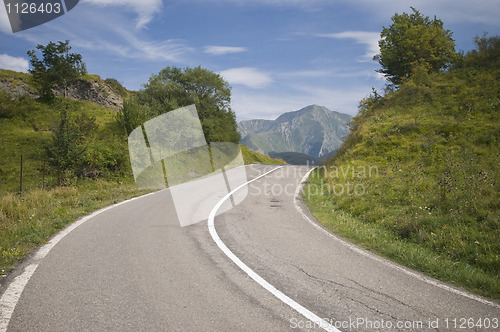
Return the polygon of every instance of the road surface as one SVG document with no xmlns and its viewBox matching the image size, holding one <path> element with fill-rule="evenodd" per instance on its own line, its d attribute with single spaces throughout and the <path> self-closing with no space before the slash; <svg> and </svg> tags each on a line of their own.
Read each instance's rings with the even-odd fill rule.
<svg viewBox="0 0 500 332">
<path fill-rule="evenodd" d="M 215 217 L 214 223 L 217 234 L 230 251 L 250 269 L 280 292 L 325 321 L 321 324 L 313 323 L 260 285 L 230 259 L 213 240 L 206 221 L 180 228 L 170 190 L 164 190 L 107 210 L 83 223 L 60 240 L 40 262 L 21 294 L 10 318 L 7 331 L 319 331 L 326 329 L 345 331 L 492 331 L 499 330 L 500 309 L 498 305 L 470 297 L 377 258 L 332 236 L 305 219 L 296 207 L 295 192 L 308 167 L 284 166 L 248 184 L 246 199 L 231 210 Z M 247 167 L 248 180 L 253 179 L 277 166 L 253 165 Z M 0 292 L 4 292 L 12 281 L 31 263 L 28 259 L 2 286 Z M 490 325 L 489 329 L 477 327 L 479 320 Z M 474 319 L 473 328 L 459 329 L 469 324 Z"/>
</svg>

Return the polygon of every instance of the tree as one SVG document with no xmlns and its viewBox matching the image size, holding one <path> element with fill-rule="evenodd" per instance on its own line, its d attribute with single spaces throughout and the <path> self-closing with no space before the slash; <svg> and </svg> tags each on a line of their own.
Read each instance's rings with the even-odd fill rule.
<svg viewBox="0 0 500 332">
<path fill-rule="evenodd" d="M 465 64 L 469 66 L 478 67 L 476 68 L 482 67 L 486 68 L 490 67 L 494 68 L 498 68 L 500 64 L 500 36 L 487 37 L 486 32 L 482 37 L 476 36 L 474 40 L 476 45 L 476 49 L 469 52 L 464 56 Z"/>
<path fill-rule="evenodd" d="M 147 107 L 152 117 L 173 110 L 177 108 L 195 104 L 197 108 L 204 133 L 207 141 L 212 142 L 222 141 L 238 143 L 241 138 L 238 132 L 235 115 L 230 106 L 231 94 L 231 89 L 229 85 L 220 75 L 200 67 L 182 69 L 174 66 L 165 68 L 156 75 L 152 75 L 149 81 L 138 94 L 139 103 Z"/>
<path fill-rule="evenodd" d="M 27 54 L 31 57 L 30 61 L 32 68 L 28 71 L 33 75 L 33 79 L 38 83 L 41 97 L 46 100 L 50 100 L 54 98 L 52 90 L 55 86 L 60 85 L 66 86 L 67 83 L 81 75 L 86 74 L 86 68 L 81 55 L 74 53 L 68 53 L 72 49 L 69 45 L 69 39 L 64 42 L 58 42 L 58 44 L 51 42 L 45 46 L 39 44 L 36 48 L 41 51 L 43 58 L 41 61 L 37 56 L 35 50 L 28 51 Z"/>
<path fill-rule="evenodd" d="M 129 98 L 123 102 L 121 109 L 117 112 L 116 116 L 117 120 L 119 126 L 125 130 L 128 136 L 136 127 L 147 121 L 150 114 L 149 107 L 144 105 L 140 105 L 136 98 Z"/>
<path fill-rule="evenodd" d="M 417 67 L 423 68 L 430 73 L 439 71 L 445 68 L 457 58 L 457 53 L 455 50 L 455 43 L 452 37 L 452 31 L 443 29 L 443 22 L 435 17 L 431 20 L 429 17 L 425 17 L 418 11 L 411 6 L 413 13 L 395 14 L 392 18 L 393 24 L 388 27 L 383 27 L 381 34 L 381 40 L 379 41 L 380 53 L 374 56 L 374 60 L 377 60 L 382 67 L 378 72 L 383 73 L 389 81 L 398 86 L 404 78 L 408 78 Z"/>
<path fill-rule="evenodd" d="M 61 113 L 60 121 L 58 126 L 54 131 L 52 137 L 52 143 L 46 147 L 47 154 L 49 158 L 49 162 L 54 166 L 59 166 L 61 170 L 69 170 L 81 166 L 81 157 L 86 149 L 86 141 L 98 127 L 95 117 L 91 117 L 84 113 L 73 119 L 70 118 L 67 111 L 63 110 Z"/>
</svg>

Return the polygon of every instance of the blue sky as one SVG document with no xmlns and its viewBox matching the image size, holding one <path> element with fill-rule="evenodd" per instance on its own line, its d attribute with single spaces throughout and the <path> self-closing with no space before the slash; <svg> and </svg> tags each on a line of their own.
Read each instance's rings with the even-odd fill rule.
<svg viewBox="0 0 500 332">
<path fill-rule="evenodd" d="M 457 44 L 457 49 L 467 51 L 474 48 L 473 38 L 486 32 L 492 35 L 500 34 L 500 0 L 421 0 L 417 1 L 395 0 L 143 0 L 82 0 L 74 9 L 61 17 L 37 27 L 13 34 L 8 23 L 4 7 L 0 5 L 0 68 L 27 71 L 29 62 L 25 52 L 47 42 L 69 40 L 74 52 L 81 53 L 90 73 L 98 74 L 103 78 L 115 78 L 130 90 L 138 90 L 152 75 L 167 66 L 190 67 L 200 66 L 221 74 L 232 85 L 232 107 L 239 120 L 258 118 L 272 119 L 285 112 L 297 110 L 311 104 L 317 104 L 342 113 L 356 114 L 359 100 L 368 95 L 373 87 L 381 91 L 387 82 L 375 71 L 380 66 L 370 58 L 379 51 L 377 43 L 382 26 L 389 26 L 394 13 L 409 12 L 412 5 L 425 15 L 442 19 L 446 29 L 450 29 Z"/>
</svg>

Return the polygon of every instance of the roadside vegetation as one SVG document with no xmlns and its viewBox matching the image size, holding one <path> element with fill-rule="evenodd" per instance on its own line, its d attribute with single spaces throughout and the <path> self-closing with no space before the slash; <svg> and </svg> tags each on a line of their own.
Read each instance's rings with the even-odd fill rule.
<svg viewBox="0 0 500 332">
<path fill-rule="evenodd" d="M 351 122 L 351 133 L 335 156 L 311 174 L 303 195 L 314 216 L 330 230 L 366 248 L 431 276 L 496 300 L 500 299 L 500 62 L 500 37 L 476 37 L 477 49 L 455 58 L 446 71 L 430 70 L 423 60 L 411 69 L 409 75 L 390 76 L 392 82 L 399 83 L 389 87 L 383 96 L 375 91 L 360 103 L 358 115 Z"/>
<path fill-rule="evenodd" d="M 215 142 L 228 140 L 235 142 L 239 141 L 234 114 L 229 107 L 230 95 L 229 85 L 219 76 L 202 68 L 189 69 L 167 68 L 157 75 L 153 75 L 146 88 L 138 92 L 128 91 L 114 78 L 103 80 L 97 75 L 87 74 L 81 56 L 75 53 L 69 53 L 70 47 L 68 41 L 37 46 L 38 53 L 34 50 L 29 52 L 32 68 L 29 74 L 0 69 L 0 77 L 3 87 L 0 91 L 0 195 L 0 276 L 5 275 L 21 260 L 57 232 L 80 217 L 105 206 L 149 192 L 137 188 L 133 176 L 128 153 L 128 133 L 143 122 L 155 116 L 175 108 L 197 103 L 205 135 Z M 66 85 L 74 79 L 96 80 L 110 86 L 113 92 L 126 99 L 120 111 L 109 109 L 87 101 L 69 99 L 55 96 L 52 89 Z M 245 163 L 281 163 L 242 146 Z M 211 90 L 202 97 L 197 94 Z M 215 105 L 223 105 L 220 110 Z"/>
<path fill-rule="evenodd" d="M 251 164 L 255 163 L 262 164 L 286 164 L 283 160 L 278 158 L 274 159 L 266 155 L 260 153 L 251 149 L 244 145 L 240 145 L 245 165 L 246 164 Z"/>
<path fill-rule="evenodd" d="M 48 102 L 27 97 L 12 98 L 7 92 L 0 90 L 0 189 L 0 272 L 5 275 L 19 261 L 27 256 L 34 249 L 43 244 L 55 233 L 79 217 L 105 206 L 145 193 L 136 188 L 128 161 L 126 135 L 120 131 L 113 111 L 86 101 L 78 101 L 61 98 L 54 98 Z M 0 77 L 10 77 L 19 84 L 25 84 L 31 81 L 29 74 L 17 73 L 13 76 L 11 71 L 0 71 Z M 23 173 L 21 185 L 21 154 L 23 159 Z"/>
</svg>

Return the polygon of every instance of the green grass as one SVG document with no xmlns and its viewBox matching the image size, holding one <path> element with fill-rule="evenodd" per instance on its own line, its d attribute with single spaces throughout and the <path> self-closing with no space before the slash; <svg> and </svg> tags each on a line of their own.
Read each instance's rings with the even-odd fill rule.
<svg viewBox="0 0 500 332">
<path fill-rule="evenodd" d="M 361 102 L 360 113 L 351 124 L 353 130 L 337 154 L 321 169 L 312 173 L 306 199 L 313 213 L 329 229 L 371 250 L 437 278 L 494 299 L 500 299 L 500 153 L 499 147 L 500 137 L 500 70 L 495 67 L 484 69 L 466 67 L 434 75 L 418 74 L 395 91 L 382 98 L 369 98 Z"/>
<path fill-rule="evenodd" d="M 20 82 L 24 82 L 27 84 L 33 84 L 33 81 L 31 75 L 25 73 L 13 71 L 12 70 L 0 69 L 0 78 L 11 82 L 17 81 Z"/>
<path fill-rule="evenodd" d="M 48 104 L 26 97 L 13 99 L 5 91 L 0 91 L 0 171 L 0 274 L 5 274 L 32 251 L 44 243 L 57 232 L 76 219 L 102 207 L 148 192 L 138 189 L 134 181 L 129 160 L 127 137 L 116 121 L 116 112 L 89 102 L 58 98 Z M 100 171 L 98 179 L 80 178 L 72 171 L 61 172 L 62 185 L 59 186 L 57 167 L 46 160 L 46 146 L 51 144 L 53 131 L 59 124 L 62 109 L 66 111 L 71 118 L 84 114 L 94 118 L 98 127 L 91 137 L 86 137 L 86 149 L 82 155 L 83 159 Z M 0 69 L 0 79 L 30 87 L 32 83 L 30 75 Z M 242 146 L 245 163 L 276 163 L 277 161 Z M 22 195 L 20 195 L 21 155 L 23 156 L 23 168 Z M 107 81 L 113 84 L 113 89 L 120 90 L 120 84 L 112 79 Z M 86 75 L 84 79 L 99 79 L 98 75 Z"/>
<path fill-rule="evenodd" d="M 21 196 L 11 193 L 3 194 L 0 198 L 0 268 L 1 274 L 6 274 L 22 259 L 26 257 L 30 252 L 46 242 L 54 234 L 80 217 L 88 214 L 95 210 L 147 192 L 139 191 L 134 183 L 119 184 L 103 180 L 81 180 L 73 186 L 67 187 L 59 187 L 48 190 L 33 190 Z"/>
<path fill-rule="evenodd" d="M 15 264 L 28 255 L 31 251 L 47 241 L 55 233 L 78 218 L 100 208 L 146 192 L 137 189 L 133 179 L 128 159 L 127 140 L 116 124 L 114 112 L 89 102 L 57 98 L 52 103 L 44 103 L 28 98 L 13 99 L 4 92 L 0 92 L 0 177 L 0 270 L 5 273 L 12 269 Z M 62 186 L 59 188 L 57 167 L 46 161 L 44 178 L 44 161 L 46 157 L 46 146 L 52 142 L 52 132 L 59 124 L 61 110 L 65 110 L 73 117 L 84 113 L 95 118 L 98 128 L 92 137 L 87 138 L 87 145 L 83 157 L 92 162 L 101 171 L 99 179 L 90 179 L 80 178 L 71 172 L 61 172 Z M 0 74 L 15 80 L 23 79 L 23 82 L 29 82 L 29 75 L 1 70 Z M 23 178 L 22 195 L 20 195 L 21 155 L 23 156 Z"/>
<path fill-rule="evenodd" d="M 241 149 L 243 156 L 243 157 L 245 164 L 259 163 L 262 164 L 286 164 L 283 160 L 279 159 L 274 159 L 266 155 L 260 153 L 256 151 L 252 150 L 244 145 L 241 145 Z"/>
</svg>

